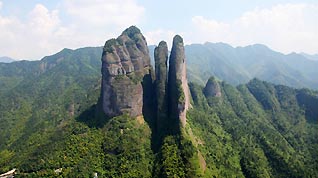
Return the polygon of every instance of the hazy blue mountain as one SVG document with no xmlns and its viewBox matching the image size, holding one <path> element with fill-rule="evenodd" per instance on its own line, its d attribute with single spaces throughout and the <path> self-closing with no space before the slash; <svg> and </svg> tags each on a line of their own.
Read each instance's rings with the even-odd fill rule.
<svg viewBox="0 0 318 178">
<path fill-rule="evenodd" d="M 298 88 L 307 87 L 317 89 L 318 87 L 318 81 L 316 77 L 318 74 L 318 61 L 312 61 L 299 54 L 293 53 L 287 55 L 274 51 L 263 45 L 257 44 L 244 47 L 236 47 L 236 48 L 224 43 L 207 43 L 203 44 L 194 44 L 186 46 L 186 54 L 188 66 L 188 74 L 191 81 L 196 81 L 202 84 L 208 80 L 209 76 L 213 75 L 220 79 L 235 85 L 248 82 L 250 80 L 254 77 L 277 84 L 281 84 Z"/>
<path fill-rule="evenodd" d="M 309 59 L 312 60 L 318 61 L 318 54 L 311 55 L 306 53 L 300 53 L 300 54 Z"/>
<path fill-rule="evenodd" d="M 7 63 L 9 63 L 15 61 L 15 60 L 9 57 L 5 56 L 1 57 L 0 58 L 0 62 Z"/>
<path fill-rule="evenodd" d="M 185 46 L 186 52 L 188 75 L 189 81 L 193 81 L 203 85 L 212 74 L 219 79 L 234 85 L 245 83 L 254 78 L 257 78 L 277 84 L 281 84 L 298 88 L 306 87 L 314 89 L 318 89 L 318 80 L 316 80 L 316 76 L 318 76 L 318 61 L 309 60 L 308 58 L 296 53 L 292 53 L 287 55 L 274 51 L 263 45 L 257 44 L 244 47 L 236 47 L 236 48 L 224 43 L 207 43 L 203 44 L 194 44 Z M 40 61 L 19 61 L 13 62 L 8 65 L 4 63 L 0 63 L 0 84 L 5 85 L 12 86 L 23 78 L 38 74 L 55 65 L 54 62 L 50 62 L 49 57 L 45 57 Z M 73 50 L 66 49 L 52 56 L 57 56 L 62 53 L 65 54 Z M 82 49 L 74 50 L 73 53 L 77 53 L 84 49 L 87 50 L 95 50 L 95 48 L 84 48 Z M 155 46 L 150 44 L 149 49 L 150 54 L 153 54 Z M 150 55 L 151 59 L 151 63 L 154 67 L 154 62 L 153 55 Z M 96 56 L 96 60 L 100 61 L 100 56 Z"/>
</svg>

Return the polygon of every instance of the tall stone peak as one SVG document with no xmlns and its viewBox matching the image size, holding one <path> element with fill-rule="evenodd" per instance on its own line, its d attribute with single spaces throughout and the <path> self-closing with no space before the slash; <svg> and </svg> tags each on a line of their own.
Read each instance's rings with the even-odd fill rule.
<svg viewBox="0 0 318 178">
<path fill-rule="evenodd" d="M 143 90 L 142 83 L 145 75 L 150 75 L 151 72 L 150 59 L 147 43 L 145 38 L 137 27 L 132 26 L 127 29 L 116 39 L 111 39 L 106 42 L 103 49 L 102 60 L 102 80 L 101 103 L 104 113 L 108 116 L 112 117 L 126 113 L 133 117 L 142 115 L 143 99 Z"/>
<path fill-rule="evenodd" d="M 133 39 L 135 35 L 142 34 L 140 30 L 140 29 L 135 26 L 130 26 L 129 28 L 125 29 L 122 33 L 122 35 L 126 35 L 132 39 Z"/>
<path fill-rule="evenodd" d="M 123 74 L 130 73 L 136 70 L 141 70 L 145 67 L 150 67 L 150 58 L 147 43 L 144 36 L 140 32 L 140 30 L 136 27 L 132 26 L 127 29 L 116 39 L 107 40 L 103 49 L 102 62 L 108 65 L 108 70 L 107 72 L 111 75 L 119 75 Z"/>
<path fill-rule="evenodd" d="M 168 47 L 166 42 L 165 41 L 161 41 L 157 47 L 155 48 L 154 53 L 155 64 L 156 74 L 156 79 L 160 80 L 164 80 L 166 84 L 167 82 L 167 71 L 168 53 Z"/>
<path fill-rule="evenodd" d="M 181 76 L 184 64 L 185 56 L 184 50 L 183 39 L 178 35 L 176 35 L 173 39 L 173 44 L 170 55 L 169 62 L 169 81 L 170 79 L 173 83 L 176 79 L 181 80 Z"/>
<path fill-rule="evenodd" d="M 186 112 L 190 106 L 190 100 L 189 89 L 187 79 L 186 71 L 185 54 L 183 40 L 178 34 L 173 39 L 173 44 L 169 60 L 169 78 L 168 82 L 169 102 L 169 113 L 171 118 L 178 118 L 184 127 L 186 123 Z"/>
<path fill-rule="evenodd" d="M 140 30 L 136 26 L 132 26 L 127 29 L 117 38 L 106 41 L 103 51 L 102 58 L 102 79 L 101 96 L 100 101 L 103 111 L 106 115 L 111 117 L 121 115 L 125 113 L 132 117 L 134 117 L 142 115 L 145 102 L 154 97 L 150 94 L 155 94 L 156 110 L 157 125 L 159 128 L 164 119 L 172 119 L 171 122 L 180 123 L 185 127 L 186 121 L 186 113 L 190 105 L 190 97 L 186 73 L 185 52 L 183 40 L 181 36 L 177 35 L 173 38 L 173 43 L 171 52 L 169 58 L 167 42 L 161 41 L 155 49 L 154 53 L 155 63 L 155 81 L 153 86 L 152 66 L 150 64 L 150 58 L 147 43 Z M 150 86 L 146 91 L 145 86 Z M 169 60 L 169 70 L 168 67 L 168 58 Z M 163 121 L 167 123 L 168 120 Z"/>
<path fill-rule="evenodd" d="M 181 46 L 185 45 L 183 43 L 183 38 L 179 35 L 175 35 L 173 39 L 173 46 L 179 45 L 183 45 Z"/>
<path fill-rule="evenodd" d="M 205 96 L 208 98 L 209 97 L 221 97 L 222 93 L 221 95 L 221 89 L 219 84 L 215 78 L 216 77 L 210 77 L 207 82 L 205 87 L 203 91 Z"/>
<path fill-rule="evenodd" d="M 165 41 L 161 41 L 154 51 L 155 67 L 155 72 L 156 76 L 155 85 L 156 100 L 157 124 L 159 128 L 161 127 L 161 123 L 162 123 L 164 119 L 168 117 L 167 94 L 166 89 L 167 91 L 167 81 L 168 83 L 167 76 L 167 69 L 168 53 L 168 49 L 167 44 Z"/>
</svg>

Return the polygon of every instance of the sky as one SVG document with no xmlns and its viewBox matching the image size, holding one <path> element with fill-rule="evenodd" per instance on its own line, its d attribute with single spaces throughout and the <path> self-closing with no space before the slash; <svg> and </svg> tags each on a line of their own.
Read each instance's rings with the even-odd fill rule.
<svg viewBox="0 0 318 178">
<path fill-rule="evenodd" d="M 196 0 L 119 0 L 0 0 L 0 56 L 7 56 L 18 59 L 38 60 L 45 56 L 56 53 L 64 48 L 76 49 L 81 47 L 94 46 L 103 46 L 106 40 L 119 36 L 124 29 L 135 24 L 142 32 L 148 41 L 148 45 L 158 44 L 161 40 L 165 40 L 171 47 L 171 42 L 174 35 L 179 34 L 183 37 L 186 44 L 212 42 L 223 42 L 235 46 L 245 46 L 253 44 L 264 44 L 277 51 L 287 54 L 293 52 L 304 52 L 310 54 L 318 54 L 318 0 Z"/>
</svg>

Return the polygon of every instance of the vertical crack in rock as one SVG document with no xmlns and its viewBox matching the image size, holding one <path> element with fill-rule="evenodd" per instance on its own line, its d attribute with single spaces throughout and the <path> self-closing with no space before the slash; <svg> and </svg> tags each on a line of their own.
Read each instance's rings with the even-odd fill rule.
<svg viewBox="0 0 318 178">
<path fill-rule="evenodd" d="M 125 113 L 130 115 L 132 117 L 142 115 L 143 99 L 143 89 L 142 84 L 144 76 L 150 73 L 150 60 L 148 48 L 146 40 L 137 27 L 132 26 L 127 29 L 116 39 L 111 39 L 106 42 L 103 49 L 102 60 L 102 75 L 101 98 L 102 109 L 107 116 L 111 117 L 120 115 Z"/>
<path fill-rule="evenodd" d="M 169 112 L 171 118 L 178 118 L 184 127 L 186 123 L 186 113 L 190 105 L 190 98 L 189 94 L 190 94 L 187 80 L 186 71 L 185 55 L 183 39 L 177 34 L 173 39 L 173 44 L 169 60 L 169 78 L 168 82 L 169 102 Z"/>
</svg>

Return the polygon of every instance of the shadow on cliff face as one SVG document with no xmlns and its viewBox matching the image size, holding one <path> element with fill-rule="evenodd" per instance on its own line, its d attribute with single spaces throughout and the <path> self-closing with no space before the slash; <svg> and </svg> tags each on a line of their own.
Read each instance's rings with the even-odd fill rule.
<svg viewBox="0 0 318 178">
<path fill-rule="evenodd" d="M 154 140 L 154 138 L 156 127 L 155 103 L 155 94 L 154 89 L 153 80 L 151 72 L 150 73 L 145 75 L 142 80 L 143 94 L 143 106 L 142 111 L 144 118 L 145 121 L 149 126 L 152 132 L 153 138 Z M 81 122 L 85 124 L 91 128 L 102 128 L 111 118 L 106 115 L 103 111 L 101 107 L 102 106 L 101 101 L 98 101 L 98 103 L 90 107 L 79 115 L 76 119 L 79 122 Z"/>
<path fill-rule="evenodd" d="M 150 70 L 150 73 L 145 75 L 143 78 L 142 84 L 143 88 L 143 106 L 142 110 L 145 122 L 148 124 L 151 130 L 151 143 L 152 149 L 155 153 L 158 147 L 157 142 L 156 122 L 155 102 L 155 93 L 152 75 Z"/>
<path fill-rule="evenodd" d="M 296 97 L 299 104 L 303 109 L 305 113 L 305 117 L 308 123 L 312 123 L 313 124 L 318 122 L 318 109 L 316 109 L 316 107 L 318 104 L 318 97 L 313 94 L 310 90 L 304 89 L 302 89 L 297 92 Z"/>
<path fill-rule="evenodd" d="M 94 105 L 93 105 L 89 108 L 80 114 L 76 119 L 79 122 L 81 122 L 87 125 L 88 127 L 93 128 L 100 128 L 104 127 L 104 125 L 111 119 L 105 115 L 100 107 L 102 105 L 98 104 L 101 102 L 99 100 L 98 103 Z"/>
<path fill-rule="evenodd" d="M 158 153 L 159 152 L 163 142 L 163 139 L 167 136 L 179 136 L 181 131 L 180 130 L 180 123 L 178 117 L 173 117 L 169 116 L 168 112 L 166 111 L 165 117 L 161 118 L 160 117 L 158 121 L 157 105 L 156 102 L 155 84 L 150 71 L 150 74 L 145 75 L 143 78 L 142 84 L 143 88 L 143 106 L 142 110 L 144 119 L 146 123 L 147 123 L 151 130 L 151 146 L 154 153 Z M 161 96 L 167 99 L 168 95 L 167 93 L 166 93 L 167 96 Z M 168 103 L 166 103 L 168 106 L 169 107 Z"/>
</svg>

